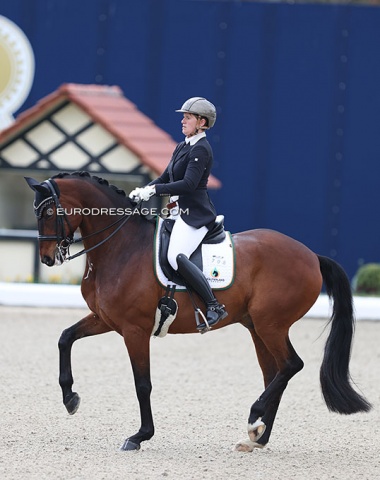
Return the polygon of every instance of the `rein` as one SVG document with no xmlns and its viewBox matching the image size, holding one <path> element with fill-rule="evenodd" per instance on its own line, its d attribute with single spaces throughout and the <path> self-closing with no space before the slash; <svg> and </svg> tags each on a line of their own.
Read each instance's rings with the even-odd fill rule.
<svg viewBox="0 0 380 480">
<path fill-rule="evenodd" d="M 74 233 L 66 214 L 60 215 L 57 212 L 56 231 L 56 235 L 38 235 L 38 241 L 46 241 L 57 240 L 57 248 L 62 261 L 69 261 L 93 250 L 104 244 L 109 240 L 125 225 L 132 215 L 123 216 L 102 229 L 81 237 L 74 239 Z M 54 203 L 56 210 L 60 209 L 63 210 L 59 200 L 59 193 L 57 193 L 58 187 L 55 186 L 55 182 L 51 180 L 46 180 L 44 183 L 48 186 L 51 196 L 46 199 L 37 206 L 33 206 L 38 218 L 42 218 L 42 210 L 52 203 Z M 82 241 L 99 234 L 120 223 L 120 225 L 104 239 L 91 247 L 80 251 L 73 255 L 69 255 L 69 249 L 72 244 L 80 243 Z M 64 222 L 66 222 L 70 231 L 69 235 L 65 236 Z M 135 205 L 137 209 L 141 203 L 141 201 Z"/>
<path fill-rule="evenodd" d="M 69 261 L 82 255 L 93 250 L 102 245 L 112 238 L 126 223 L 131 217 L 131 215 L 122 217 L 116 221 L 104 228 L 98 231 L 92 233 L 86 236 L 75 239 L 71 238 L 70 244 L 66 248 L 73 244 L 78 243 L 86 239 L 101 233 L 121 222 L 119 226 L 109 235 L 104 239 L 90 248 L 81 250 L 81 251 L 69 256 L 65 258 L 65 261 Z"/>
</svg>

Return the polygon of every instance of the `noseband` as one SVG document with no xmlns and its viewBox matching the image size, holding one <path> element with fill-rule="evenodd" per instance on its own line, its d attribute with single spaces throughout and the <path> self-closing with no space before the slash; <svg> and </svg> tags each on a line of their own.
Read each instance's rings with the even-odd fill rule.
<svg viewBox="0 0 380 480">
<path fill-rule="evenodd" d="M 56 241 L 58 252 L 62 260 L 66 259 L 69 252 L 69 246 L 74 242 L 73 237 L 74 233 L 72 229 L 69 221 L 61 206 L 59 199 L 60 192 L 55 180 L 50 179 L 43 182 L 43 184 L 47 186 L 51 194 L 51 196 L 42 200 L 37 206 L 35 201 L 34 204 L 34 208 L 35 214 L 38 220 L 41 220 L 44 210 L 50 205 L 54 205 L 56 209 L 56 228 L 55 226 L 56 233 L 53 235 L 45 235 L 39 233 L 38 238 L 39 241 Z M 69 234 L 65 235 L 65 221 L 69 229 Z M 58 215 L 58 209 L 64 213 L 62 215 Z"/>
<path fill-rule="evenodd" d="M 49 205 L 54 205 L 56 209 L 56 233 L 53 235 L 46 235 L 38 234 L 38 241 L 56 241 L 58 253 L 61 261 L 69 261 L 88 252 L 93 250 L 103 244 L 111 238 L 122 228 L 132 215 L 124 215 L 114 222 L 102 229 L 85 236 L 74 239 L 74 233 L 67 216 L 59 201 L 60 192 L 58 186 L 54 180 L 50 179 L 43 182 L 49 189 L 51 196 L 44 199 L 37 205 L 34 200 L 34 209 L 37 219 L 41 220 L 43 212 Z M 117 228 L 101 241 L 88 249 L 84 249 L 73 255 L 69 255 L 69 249 L 72 244 L 79 243 L 86 239 L 101 233 L 116 225 L 119 224 Z M 69 230 L 69 235 L 65 234 L 65 221 Z M 58 208 L 61 213 L 63 214 L 58 214 Z M 135 207 L 139 207 L 140 202 Z"/>
</svg>

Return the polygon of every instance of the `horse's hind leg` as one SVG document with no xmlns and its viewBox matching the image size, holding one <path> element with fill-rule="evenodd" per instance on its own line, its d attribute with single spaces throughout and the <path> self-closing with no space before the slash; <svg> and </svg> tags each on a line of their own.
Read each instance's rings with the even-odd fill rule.
<svg viewBox="0 0 380 480">
<path fill-rule="evenodd" d="M 296 353 L 289 340 L 287 332 L 281 331 L 280 329 L 273 331 L 263 338 L 252 328 L 250 328 L 251 335 L 255 344 L 258 360 L 263 373 L 265 390 L 252 406 L 248 422 L 248 431 L 250 440 L 246 442 L 240 442 L 235 448 L 240 451 L 252 451 L 255 447 L 262 448 L 268 443 L 282 395 L 290 379 L 299 371 L 303 368 L 303 363 Z"/>
<path fill-rule="evenodd" d="M 73 343 L 80 338 L 96 335 L 108 332 L 111 330 L 96 314 L 90 312 L 90 314 L 72 326 L 62 332 L 58 344 L 60 355 L 60 364 L 59 383 L 61 387 L 63 396 L 63 402 L 69 414 L 74 414 L 79 407 L 80 402 L 80 398 L 77 393 L 72 391 L 73 380 L 71 364 L 71 351 Z"/>
<path fill-rule="evenodd" d="M 250 434 L 250 438 L 241 441 L 236 445 L 235 449 L 239 451 L 251 451 L 255 448 L 262 448 L 268 441 L 274 420 L 277 410 L 277 408 L 266 410 L 265 419 L 257 419 L 253 428 L 250 422 L 248 428 Z M 263 374 L 264 384 L 265 388 L 270 384 L 275 377 L 278 370 L 276 362 L 273 356 L 257 334 L 252 324 L 247 327 L 249 330 L 254 343 L 258 360 Z"/>
</svg>

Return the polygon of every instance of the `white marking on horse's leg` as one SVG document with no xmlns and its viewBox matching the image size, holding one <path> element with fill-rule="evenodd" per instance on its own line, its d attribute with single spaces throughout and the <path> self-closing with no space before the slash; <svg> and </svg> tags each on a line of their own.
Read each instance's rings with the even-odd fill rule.
<svg viewBox="0 0 380 480">
<path fill-rule="evenodd" d="M 253 442 L 257 442 L 265 432 L 266 426 L 261 420 L 261 417 L 252 424 L 248 424 L 248 433 L 251 441 Z"/>
<path fill-rule="evenodd" d="M 237 443 L 234 449 L 235 451 L 246 452 L 251 452 L 256 448 L 260 448 L 260 449 L 264 448 L 264 445 L 262 445 L 256 442 L 253 442 L 249 439 L 245 440 L 243 440 Z"/>
</svg>

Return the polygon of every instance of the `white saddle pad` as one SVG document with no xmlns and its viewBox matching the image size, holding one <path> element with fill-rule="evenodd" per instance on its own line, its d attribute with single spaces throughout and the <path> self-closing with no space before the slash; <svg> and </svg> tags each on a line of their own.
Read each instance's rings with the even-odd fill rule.
<svg viewBox="0 0 380 480">
<path fill-rule="evenodd" d="M 233 241 L 230 232 L 226 231 L 226 236 L 223 242 L 216 244 L 202 244 L 202 254 L 203 272 L 212 289 L 217 290 L 223 290 L 228 288 L 233 284 L 235 275 L 235 255 Z M 159 218 L 157 223 L 154 248 L 154 267 L 156 278 L 164 289 L 169 284 L 175 284 L 169 281 L 163 272 L 159 263 L 160 232 L 163 220 Z M 177 285 L 177 290 L 185 290 L 185 287 Z"/>
</svg>

